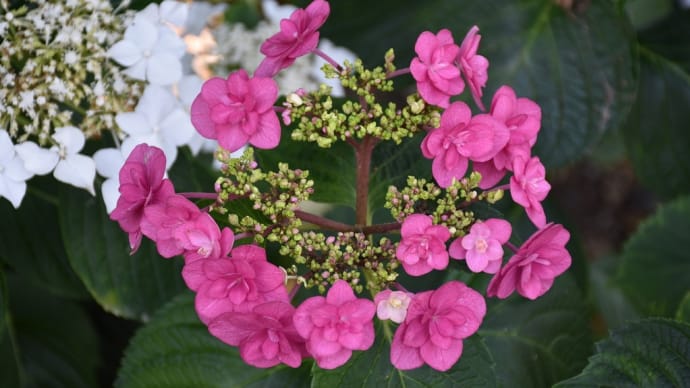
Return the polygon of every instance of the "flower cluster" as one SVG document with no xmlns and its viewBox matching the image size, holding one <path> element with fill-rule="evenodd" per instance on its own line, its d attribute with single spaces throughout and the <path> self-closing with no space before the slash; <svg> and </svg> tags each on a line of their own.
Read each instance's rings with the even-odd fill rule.
<svg viewBox="0 0 690 388">
<path fill-rule="evenodd" d="M 488 310 L 482 293 L 455 279 L 434 289 L 411 293 L 397 280 L 401 273 L 416 277 L 451 268 L 492 275 L 486 297 L 506 298 L 515 292 L 531 300 L 543 295 L 570 265 L 571 258 L 565 247 L 570 235 L 562 226 L 547 222 L 541 203 L 550 189 L 542 163 L 530 153 L 541 124 L 540 106 L 526 98 L 519 98 L 508 85 L 497 89 L 488 112 L 474 115 L 469 105 L 452 99 L 468 85 L 478 108 L 483 111 L 482 92 L 488 77 L 488 60 L 479 54 L 479 28 L 472 27 L 460 46 L 455 44 L 450 30 L 422 33 L 414 46 L 417 55 L 406 69 L 395 69 L 393 51 L 386 52 L 384 65 L 366 70 L 361 61 L 339 63 L 318 48 L 319 30 L 331 11 L 326 0 L 315 0 L 305 9 L 298 9 L 280 22 L 281 29 L 260 46 L 265 57 L 252 75 L 243 69 L 206 81 L 191 105 L 191 123 L 202 136 L 219 141 L 220 175 L 212 193 L 176 193 L 171 181 L 165 178 L 166 154 L 159 146 L 143 144 L 134 147 L 119 172 L 119 199 L 111 216 L 129 235 L 131 248 L 136 251 L 144 235 L 153 241 L 162 257 L 184 256 L 182 277 L 195 294 L 195 309 L 210 333 L 229 345 L 237 346 L 244 361 L 259 368 L 282 364 L 297 368 L 304 358 L 312 357 L 320 368 L 331 369 L 344 365 L 355 351 L 367 351 L 375 342 L 375 325 L 396 326 L 390 348 L 390 363 L 403 371 L 427 365 L 441 372 L 451 369 L 462 355 L 463 340 L 477 333 Z M 330 149 L 337 143 L 353 149 L 355 174 L 355 224 L 336 221 L 311 212 L 307 200 L 320 188 L 309 172 L 279 162 L 274 172 L 267 161 L 256 162 L 253 149 L 272 150 L 285 140 L 286 132 L 295 144 Z M 384 206 L 391 211 L 392 222 L 371 225 L 369 196 L 373 157 L 378 145 L 394 147 L 417 135 L 423 138 L 420 155 L 431 160 L 430 179 L 410 176 L 404 188 L 389 187 Z M 325 59 L 324 75 L 339 81 L 356 99 L 334 105 L 328 85 L 311 92 L 301 89 L 289 94 L 282 106 L 275 106 L 279 92 L 274 77 L 302 56 L 312 53 Z M 506 189 L 538 229 L 520 248 L 511 243 L 512 225 L 499 217 L 483 219 L 475 209 L 501 200 Z M 394 90 L 394 79 L 410 73 L 417 82 L 417 92 L 400 101 L 380 102 L 380 95 Z M 231 159 L 229 153 L 248 147 L 240 159 Z M 504 265 L 505 248 L 515 252 Z M 508 183 L 499 184 L 509 172 Z M 293 306 L 296 294 L 302 302 Z"/>
</svg>

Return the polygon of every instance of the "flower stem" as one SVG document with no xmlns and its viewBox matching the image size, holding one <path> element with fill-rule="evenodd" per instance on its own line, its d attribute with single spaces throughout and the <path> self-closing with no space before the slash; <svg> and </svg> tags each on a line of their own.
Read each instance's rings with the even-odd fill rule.
<svg viewBox="0 0 690 388">
<path fill-rule="evenodd" d="M 505 245 L 509 248 L 515 253 L 519 252 L 518 251 L 518 248 L 513 244 L 507 241 Z"/>
<path fill-rule="evenodd" d="M 218 194 L 216 193 L 193 192 L 181 192 L 183 193 L 178 193 L 176 194 L 181 195 L 189 199 L 214 199 L 214 200 L 218 198 Z"/>
<path fill-rule="evenodd" d="M 335 60 L 319 49 L 315 47 L 312 51 L 315 55 L 319 56 L 331 65 L 338 71 L 342 71 L 342 66 L 335 61 Z"/>
<path fill-rule="evenodd" d="M 364 227 L 368 222 L 368 203 L 369 185 L 371 165 L 371 159 L 374 147 L 377 143 L 377 139 L 371 136 L 366 136 L 355 147 L 356 169 L 356 190 L 355 213 L 355 222 L 356 226 Z"/>
<path fill-rule="evenodd" d="M 493 188 L 486 190 L 487 191 L 507 190 L 510 190 L 510 184 L 506 184 L 498 186 L 497 186 Z"/>
<path fill-rule="evenodd" d="M 295 216 L 301 220 L 328 230 L 339 232 L 345 232 L 352 231 L 353 227 L 347 224 L 335 221 L 310 213 L 300 210 L 294 210 Z"/>
<path fill-rule="evenodd" d="M 387 74 L 386 77 L 388 79 L 395 78 L 395 77 L 403 75 L 408 74 L 411 72 L 410 67 L 406 68 L 399 69 Z"/>
</svg>

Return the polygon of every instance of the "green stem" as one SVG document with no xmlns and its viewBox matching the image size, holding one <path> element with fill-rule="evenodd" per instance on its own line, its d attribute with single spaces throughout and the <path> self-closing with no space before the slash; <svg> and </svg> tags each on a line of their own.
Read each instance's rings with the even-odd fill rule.
<svg viewBox="0 0 690 388">
<path fill-rule="evenodd" d="M 371 159 L 374 147 L 377 143 L 378 139 L 371 136 L 365 136 L 355 147 L 356 169 L 356 190 L 355 213 L 355 222 L 356 226 L 363 227 L 368 224 L 368 203 L 369 185 L 371 165 Z"/>
</svg>

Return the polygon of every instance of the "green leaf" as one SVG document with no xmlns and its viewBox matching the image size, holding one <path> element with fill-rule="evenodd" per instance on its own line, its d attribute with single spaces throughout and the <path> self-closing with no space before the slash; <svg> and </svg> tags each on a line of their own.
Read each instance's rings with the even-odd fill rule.
<svg viewBox="0 0 690 388">
<path fill-rule="evenodd" d="M 682 321 L 690 324 L 690 290 L 682 300 L 678 309 L 675 316 L 676 320 Z"/>
<path fill-rule="evenodd" d="M 429 387 L 454 386 L 478 386 L 490 387 L 496 385 L 493 361 L 486 346 L 480 337 L 475 335 L 463 341 L 463 351 L 459 361 L 447 372 L 436 371 L 426 365 L 420 368 L 408 371 L 401 371 L 394 368 L 390 362 L 390 343 L 392 339 L 391 329 L 387 321 L 377 324 L 376 340 L 372 348 L 363 352 L 354 352 L 352 358 L 342 367 L 332 370 L 324 370 L 315 366 L 312 371 L 314 377 L 312 387 L 329 387 L 336 388 L 357 386 L 358 387 Z"/>
<path fill-rule="evenodd" d="M 6 262 L 17 272 L 21 274 L 33 284 L 61 296 L 73 298 L 84 298 L 88 296 L 83 284 L 71 267 L 66 255 L 60 232 L 57 203 L 50 201 L 57 199 L 40 196 L 48 190 L 53 191 L 56 185 L 63 185 L 55 182 L 51 175 L 52 181 L 49 186 L 39 179 L 40 183 L 32 181 L 19 209 L 14 209 L 8 201 L 0 201 L 0 233 L 0 259 Z"/>
<path fill-rule="evenodd" d="M 600 313 L 609 329 L 619 328 L 629 321 L 639 319 L 639 314 L 627 299 L 620 288 L 614 285 L 613 277 L 620 261 L 618 257 L 606 257 L 600 258 L 590 264 L 590 275 L 592 295 Z"/>
<path fill-rule="evenodd" d="M 9 308 L 4 307 L 5 332 L 0 341 L 0 387 L 45 387 L 84 388 L 97 386 L 97 371 L 101 361 L 97 334 L 90 319 L 81 306 L 71 301 L 53 296 L 33 286 L 24 279 L 8 275 Z"/>
<path fill-rule="evenodd" d="M 636 387 L 685 387 L 690 379 L 690 325 L 670 320 L 656 318 L 634 322 L 621 329 L 613 331 L 609 338 L 597 343 L 597 353 L 589 359 L 589 365 L 578 375 L 555 386 L 557 387 L 625 386 Z"/>
<path fill-rule="evenodd" d="M 479 333 L 484 339 L 497 366 L 496 370 L 499 385 L 519 387 L 549 387 L 556 382 L 576 374 L 583 368 L 592 349 L 587 311 L 582 300 L 582 296 L 571 276 L 567 274 L 556 279 L 553 289 L 533 302 L 516 295 L 504 300 L 491 299 L 488 312 Z"/>
<path fill-rule="evenodd" d="M 677 13 L 656 28 L 640 33 L 640 61 L 641 65 L 638 97 L 632 109 L 624 130 L 626 148 L 636 173 L 644 185 L 665 198 L 673 198 L 681 194 L 690 192 L 690 157 L 687 151 L 690 147 L 690 135 L 687 130 L 687 124 L 690 120 L 690 76 L 690 11 L 681 13 Z"/>
<path fill-rule="evenodd" d="M 627 0 L 625 3 L 625 9 L 630 18 L 632 24 L 638 30 L 650 26 L 664 18 L 673 11 L 673 0 Z"/>
<path fill-rule="evenodd" d="M 542 127 L 534 153 L 548 166 L 562 165 L 578 158 L 608 130 L 618 128 L 630 109 L 636 90 L 636 56 L 632 29 L 624 12 L 612 1 L 574 2 L 582 5 L 573 10 L 565 10 L 553 0 L 531 0 L 463 1 L 447 0 L 417 1 L 384 0 L 378 1 L 355 0 L 346 2 L 331 2 L 331 16 L 322 29 L 323 35 L 351 49 L 370 64 L 381 64 L 386 49 L 395 48 L 398 68 L 407 67 L 414 54 L 414 44 L 419 34 L 426 30 L 435 32 L 442 28 L 452 29 L 456 42 L 461 41 L 472 25 L 480 26 L 482 38 L 479 53 L 490 61 L 489 80 L 483 100 L 488 105 L 495 90 L 502 84 L 510 84 L 520 96 L 530 97 L 541 105 L 543 113 Z"/>
<path fill-rule="evenodd" d="M 127 234 L 121 230 L 117 223 L 109 219 L 102 201 L 99 197 L 92 197 L 86 192 L 63 185 L 59 193 L 60 202 L 59 215 L 65 245 L 69 259 L 75 271 L 82 280 L 91 294 L 104 309 L 118 316 L 145 320 L 154 311 L 185 288 L 181 275 L 182 260 L 176 259 L 166 260 L 159 256 L 153 244 L 145 240 L 136 254 L 130 256 Z"/>
<path fill-rule="evenodd" d="M 621 262 L 616 280 L 625 294 L 638 311 L 646 315 L 655 315 L 673 317 L 681 300 L 689 290 L 690 280 L 690 252 L 685 245 L 687 241 L 687 232 L 690 228 L 690 196 L 686 196 L 660 207 L 654 216 L 644 221 L 625 245 L 621 257 Z"/>
<path fill-rule="evenodd" d="M 158 311 L 148 324 L 138 331 L 127 349 L 115 386 L 120 388 L 181 387 L 302 387 L 309 386 L 311 362 L 306 361 L 296 370 L 282 365 L 268 369 L 259 369 L 249 366 L 242 361 L 236 348 L 227 345 L 210 335 L 205 325 L 200 322 L 194 311 L 194 298 L 192 292 L 184 292 Z"/>
</svg>

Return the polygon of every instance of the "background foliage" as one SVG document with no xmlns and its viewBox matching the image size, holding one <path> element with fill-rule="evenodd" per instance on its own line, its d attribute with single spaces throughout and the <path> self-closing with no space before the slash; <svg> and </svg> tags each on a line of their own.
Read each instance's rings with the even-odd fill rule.
<svg viewBox="0 0 690 388">
<path fill-rule="evenodd" d="M 179 278 L 181 259 L 162 260 L 148 244 L 133 256 L 128 255 L 125 235 L 105 215 L 101 200 L 47 180 L 33 180 L 20 211 L 0 200 L 0 372 L 0 386 L 81 387 L 107 386 L 132 387 L 387 386 L 599 386 L 680 386 L 690 380 L 690 259 L 685 243 L 690 229 L 690 108 L 690 11 L 669 0 L 496 0 L 364 1 L 331 1 L 332 12 L 322 34 L 361 55 L 368 65 L 382 64 L 385 49 L 395 48 L 398 67 L 405 67 L 412 57 L 414 42 L 420 31 L 450 28 L 458 40 L 475 23 L 482 33 L 481 53 L 491 60 L 485 103 L 501 84 L 511 84 L 519 95 L 532 98 L 542 106 L 544 117 L 536 152 L 546 164 L 554 187 L 546 211 L 574 233 L 569 246 L 576 261 L 570 273 L 559 279 L 548 294 L 532 303 L 515 296 L 503 301 L 490 300 L 488 316 L 478 334 L 467 340 L 461 361 L 446 374 L 424 369 L 399 373 L 387 362 L 391 330 L 382 323 L 373 350 L 356 354 L 344 368 L 324 372 L 306 362 L 299 368 L 254 369 L 241 363 L 235 350 L 212 338 L 194 314 L 192 298 Z M 262 153 L 265 164 L 285 159 L 291 166 L 310 169 L 318 189 L 316 200 L 352 207 L 355 189 L 342 179 L 354 176 L 350 147 L 319 151 L 286 140 L 276 153 Z M 429 170 L 420 160 L 417 138 L 400 148 L 380 150 L 372 180 L 372 205 L 381 206 L 384 187 L 414 171 Z M 190 185 L 185 190 L 209 190 L 214 176 L 186 152 L 171 173 L 172 180 Z M 525 237 L 533 231 L 514 208 L 501 209 L 519 227 L 516 234 Z M 483 291 L 486 278 L 472 278 L 472 285 Z M 432 278 L 429 285 L 445 279 Z"/>
</svg>

